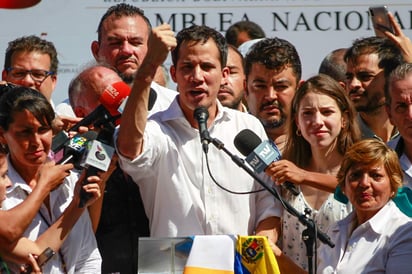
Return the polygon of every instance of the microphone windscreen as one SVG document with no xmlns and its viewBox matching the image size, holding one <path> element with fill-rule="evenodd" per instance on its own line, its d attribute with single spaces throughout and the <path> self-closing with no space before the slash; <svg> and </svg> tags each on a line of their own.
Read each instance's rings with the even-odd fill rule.
<svg viewBox="0 0 412 274">
<path fill-rule="evenodd" d="M 150 89 L 150 90 L 148 102 L 148 110 L 150 111 L 153 107 L 157 99 L 157 94 L 155 90 L 151 88 Z"/>
<path fill-rule="evenodd" d="M 124 82 L 120 81 L 107 86 L 104 91 L 101 95 L 99 99 L 100 103 L 107 109 L 112 116 L 115 116 L 120 114 L 118 111 L 119 106 L 122 104 L 123 100 L 125 100 L 129 95 L 131 90 L 129 86 Z"/>
<path fill-rule="evenodd" d="M 241 153 L 245 156 L 247 156 L 252 153 L 254 149 L 262 143 L 262 139 L 258 136 L 252 131 L 248 129 L 244 129 L 235 136 L 234 142 L 235 146 L 239 151 Z"/>
</svg>

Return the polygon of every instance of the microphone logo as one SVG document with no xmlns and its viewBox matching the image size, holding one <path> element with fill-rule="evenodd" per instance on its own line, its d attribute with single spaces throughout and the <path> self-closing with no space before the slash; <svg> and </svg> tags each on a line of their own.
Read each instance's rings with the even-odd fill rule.
<svg viewBox="0 0 412 274">
<path fill-rule="evenodd" d="M 96 150 L 95 155 L 98 160 L 103 161 L 106 159 L 106 154 L 105 156 L 104 151 L 102 147 L 98 144 L 96 146 Z"/>
<path fill-rule="evenodd" d="M 88 141 L 88 139 L 80 135 L 81 136 L 77 135 L 70 140 L 70 148 L 76 150 L 76 151 L 80 151 L 84 149 L 86 144 Z"/>
</svg>

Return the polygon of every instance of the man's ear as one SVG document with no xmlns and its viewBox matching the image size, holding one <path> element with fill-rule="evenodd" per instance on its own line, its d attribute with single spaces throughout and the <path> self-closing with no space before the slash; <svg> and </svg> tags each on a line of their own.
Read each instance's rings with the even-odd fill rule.
<svg viewBox="0 0 412 274">
<path fill-rule="evenodd" d="M 247 82 L 246 77 L 243 81 L 244 94 L 245 100 L 249 95 L 249 94 L 247 86 Z"/>
<path fill-rule="evenodd" d="M 91 51 L 96 61 L 99 61 L 99 52 L 100 46 L 98 41 L 93 41 L 91 45 Z"/>
<path fill-rule="evenodd" d="M 85 111 L 83 107 L 79 106 L 78 106 L 73 109 L 73 110 L 77 118 L 78 117 L 83 117 L 87 116 Z"/>
<path fill-rule="evenodd" d="M 230 76 L 230 71 L 229 67 L 225 66 L 224 68 L 223 66 L 222 73 L 222 80 L 221 85 L 226 85 L 228 80 L 229 74 Z"/>
<path fill-rule="evenodd" d="M 2 80 L 5 81 L 6 81 L 7 76 L 7 72 L 8 71 L 4 70 L 2 72 Z"/>
<path fill-rule="evenodd" d="M 170 68 L 170 75 L 172 79 L 175 83 L 177 83 L 176 78 L 176 69 L 174 65 L 171 65 Z"/>
<path fill-rule="evenodd" d="M 389 119 L 392 124 L 395 125 L 394 121 L 392 119 L 391 110 L 389 105 L 387 104 L 385 104 L 385 109 L 387 113 Z"/>
<path fill-rule="evenodd" d="M 0 126 L 0 142 L 2 145 L 6 145 L 7 143 L 6 139 L 4 137 L 4 131 Z"/>
</svg>

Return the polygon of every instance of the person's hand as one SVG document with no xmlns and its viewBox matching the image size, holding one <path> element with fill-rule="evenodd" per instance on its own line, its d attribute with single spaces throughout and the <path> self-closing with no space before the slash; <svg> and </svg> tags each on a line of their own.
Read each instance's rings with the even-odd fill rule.
<svg viewBox="0 0 412 274">
<path fill-rule="evenodd" d="M 305 172 L 303 169 L 299 168 L 292 162 L 287 160 L 282 160 L 271 163 L 270 165 L 265 171 L 267 175 L 269 175 L 276 184 L 280 185 L 287 181 L 297 184 L 303 183 L 305 178 Z"/>
<path fill-rule="evenodd" d="M 54 161 L 48 161 L 40 168 L 37 179 L 37 186 L 46 188 L 46 191 L 49 192 L 57 188 L 70 173 L 74 166 L 70 163 L 62 165 L 56 165 Z"/>
<path fill-rule="evenodd" d="M 405 61 L 411 63 L 412 61 L 412 43 L 409 37 L 408 37 L 403 33 L 399 24 L 397 23 L 395 18 L 392 13 L 388 12 L 389 21 L 390 21 L 394 31 L 394 34 L 389 31 L 383 31 L 386 37 L 393 41 L 400 49 L 404 58 Z"/>
<path fill-rule="evenodd" d="M 165 61 L 169 52 L 176 47 L 177 43 L 174 33 L 170 25 L 166 24 L 159 25 L 161 26 L 153 28 L 149 40 L 148 46 L 149 50 L 145 59 L 157 68 L 159 66 Z"/>
<path fill-rule="evenodd" d="M 72 117 L 61 115 L 56 115 L 52 123 L 53 135 L 55 135 L 61 131 L 63 130 L 67 132 L 68 132 L 70 128 L 82 120 L 84 118 L 78 117 Z M 83 127 L 82 130 L 88 130 L 87 127 Z M 79 131 L 80 132 L 81 132 L 80 128 Z"/>
<path fill-rule="evenodd" d="M 277 257 L 278 257 L 282 255 L 282 250 L 274 243 L 270 241 L 268 241 L 269 243 L 269 245 L 273 252 L 276 258 Z"/>
<path fill-rule="evenodd" d="M 73 201 L 75 204 L 79 204 L 80 200 L 80 191 L 81 187 L 86 192 L 91 194 L 91 196 L 87 201 L 84 207 L 88 207 L 101 197 L 101 190 L 100 185 L 102 184 L 102 180 L 98 175 L 90 176 L 87 179 L 87 184 L 83 185 L 83 183 L 86 177 L 87 169 L 85 169 L 82 173 L 77 182 L 75 187 Z"/>
<path fill-rule="evenodd" d="M 37 263 L 36 258 L 31 254 L 29 254 L 28 258 L 28 262 L 26 265 L 22 265 L 20 268 L 21 274 L 30 274 L 28 273 L 35 274 L 42 274 L 42 270 L 41 269 Z"/>
</svg>

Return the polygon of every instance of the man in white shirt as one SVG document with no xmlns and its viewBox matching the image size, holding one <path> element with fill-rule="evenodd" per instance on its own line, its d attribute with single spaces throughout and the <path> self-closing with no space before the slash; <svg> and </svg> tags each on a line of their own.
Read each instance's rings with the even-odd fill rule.
<svg viewBox="0 0 412 274">
<path fill-rule="evenodd" d="M 227 55 L 227 46 L 223 36 L 215 30 L 204 26 L 195 26 L 182 30 L 177 36 L 177 42 L 169 25 L 162 25 L 152 30 L 149 51 L 136 75 L 131 93 L 124 110 L 120 127 L 117 136 L 117 145 L 121 166 L 139 185 L 146 212 L 150 221 L 151 237 L 171 237 L 201 234 L 256 234 L 268 236 L 271 241 L 277 242 L 279 231 L 275 230 L 280 221 L 280 209 L 274 198 L 264 190 L 254 194 L 240 195 L 231 194 L 217 186 L 214 180 L 227 189 L 239 192 L 251 192 L 262 188 L 246 172 L 242 170 L 222 151 L 211 145 L 207 154 L 202 152 L 202 146 L 199 140 L 198 124 L 194 116 L 194 110 L 201 105 L 208 110 L 207 126 L 211 136 L 220 139 L 229 151 L 237 152 L 233 143 L 234 137 L 240 131 L 248 127 L 263 139 L 267 139 L 264 129 L 258 120 L 251 115 L 223 107 L 216 98 L 220 85 L 226 81 L 229 69 L 225 67 Z M 172 55 L 171 77 L 177 83 L 179 94 L 167 110 L 155 114 L 147 120 L 147 102 L 150 88 L 157 66 L 163 62 L 169 50 L 174 48 Z M 274 184 L 266 177 L 268 184 Z M 213 179 L 207 170 L 213 174 Z"/>
</svg>

